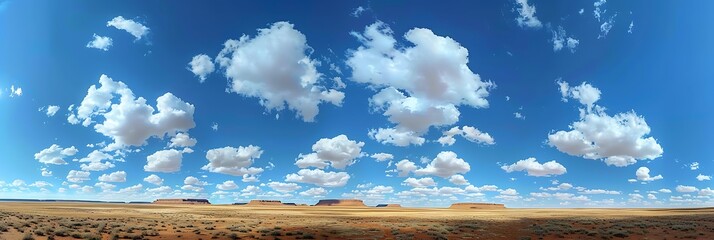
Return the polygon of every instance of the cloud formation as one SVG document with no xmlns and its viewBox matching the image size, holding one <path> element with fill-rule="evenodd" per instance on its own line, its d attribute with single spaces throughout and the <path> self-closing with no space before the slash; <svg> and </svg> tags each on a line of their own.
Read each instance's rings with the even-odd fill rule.
<svg viewBox="0 0 714 240">
<path fill-rule="evenodd" d="M 458 121 L 460 113 L 457 107 L 463 105 L 478 108 L 488 108 L 488 91 L 495 84 L 482 81 L 479 75 L 473 73 L 468 66 L 468 50 L 451 38 L 436 35 L 429 29 L 413 28 L 403 36 L 412 46 L 398 47 L 391 28 L 381 21 L 365 27 L 364 33 L 351 32 L 363 45 L 349 51 L 346 63 L 352 70 L 352 80 L 358 83 L 363 83 L 378 91 L 369 101 L 373 111 L 382 113 L 395 126 L 391 128 L 382 128 L 370 130 L 370 136 L 379 142 L 398 146 L 417 145 L 424 143 L 422 136 L 433 126 L 450 126 Z"/>
<path fill-rule="evenodd" d="M 118 16 L 107 22 L 107 27 L 114 27 L 118 29 L 123 30 L 129 33 L 135 37 L 135 40 L 139 40 L 144 37 L 149 33 L 150 29 L 142 24 L 130 19 L 126 19 L 122 16 Z"/>
<path fill-rule="evenodd" d="M 542 164 L 537 162 L 536 158 L 531 157 L 524 160 L 520 160 L 513 164 L 509 165 L 505 165 L 500 168 L 509 173 L 516 171 L 526 171 L 529 176 L 542 177 L 554 176 L 559 175 L 565 174 L 567 171 L 565 167 L 559 163 L 553 160 Z"/>
<path fill-rule="evenodd" d="M 548 144 L 569 155 L 582 157 L 588 159 L 603 159 L 606 164 L 622 167 L 634 164 L 638 160 L 647 159 L 652 160 L 660 157 L 663 152 L 662 148 L 653 137 L 646 137 L 651 131 L 644 118 L 632 111 L 611 116 L 605 113 L 605 109 L 594 103 L 600 99 L 600 91 L 585 82 L 579 86 L 571 88 L 566 82 L 558 82 L 564 101 L 569 98 L 576 99 L 587 108 L 580 108 L 580 120 L 571 124 L 569 131 L 560 130 L 548 136 Z"/>
<path fill-rule="evenodd" d="M 317 69 L 319 62 L 310 58 L 306 53 L 311 49 L 307 43 L 305 35 L 295 29 L 293 24 L 286 22 L 276 22 L 268 28 L 258 29 L 258 35 L 252 38 L 244 34 L 239 40 L 230 39 L 226 41 L 223 48 L 215 60 L 224 72 L 225 76 L 229 79 L 229 91 L 248 97 L 254 97 L 259 99 L 259 103 L 268 110 L 282 110 L 288 108 L 295 111 L 302 120 L 308 122 L 313 122 L 319 111 L 318 105 L 327 102 L 340 107 L 344 96 L 343 92 L 320 85 L 323 75 Z"/>
</svg>

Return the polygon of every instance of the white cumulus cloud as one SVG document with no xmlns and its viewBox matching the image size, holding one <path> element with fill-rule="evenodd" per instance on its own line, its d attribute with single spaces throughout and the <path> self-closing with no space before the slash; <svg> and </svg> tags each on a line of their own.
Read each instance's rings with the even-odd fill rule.
<svg viewBox="0 0 714 240">
<path fill-rule="evenodd" d="M 130 19 L 126 19 L 122 16 L 118 16 L 107 22 L 107 27 L 114 27 L 118 29 L 123 30 L 129 33 L 135 37 L 135 40 L 139 40 L 145 36 L 149 33 L 150 29 L 142 24 Z"/>
<path fill-rule="evenodd" d="M 143 179 L 144 181 L 152 184 L 155 185 L 159 186 L 163 184 L 164 180 L 158 176 L 154 174 L 152 174 Z"/>
<path fill-rule="evenodd" d="M 301 169 L 296 173 L 288 174 L 285 179 L 285 181 L 290 182 L 295 182 L 313 184 L 322 187 L 341 187 L 345 185 L 350 178 L 350 176 L 345 172 L 326 172 L 320 169 Z"/>
<path fill-rule="evenodd" d="M 52 144 L 51 146 L 46 149 L 44 149 L 34 155 L 35 159 L 44 164 L 54 164 L 58 165 L 67 164 L 64 158 L 73 156 L 79 151 L 73 146 L 67 148 L 63 148 L 56 144 Z"/>
<path fill-rule="evenodd" d="M 126 175 L 127 175 L 125 171 L 118 171 L 108 174 L 104 174 L 99 177 L 98 180 L 102 182 L 126 182 Z"/>
<path fill-rule="evenodd" d="M 258 174 L 264 171 L 262 168 L 251 167 L 255 159 L 259 159 L 263 152 L 260 147 L 251 145 L 246 147 L 240 146 L 237 148 L 227 146 L 222 148 L 212 149 L 207 151 L 206 158 L 209 162 L 209 163 L 200 169 L 205 170 L 212 172 L 226 174 L 235 176 L 254 175 Z"/>
<path fill-rule="evenodd" d="M 226 191 L 230 190 L 234 190 L 238 188 L 238 187 L 234 182 L 229 180 L 230 181 L 226 181 L 220 184 L 217 184 L 216 187 L 217 189 Z"/>
<path fill-rule="evenodd" d="M 392 128 L 382 128 L 370 131 L 370 136 L 382 143 L 399 146 L 420 145 L 425 141 L 421 136 L 433 126 L 450 126 L 458 121 L 460 113 L 457 107 L 463 105 L 478 108 L 488 108 L 488 102 L 485 98 L 489 95 L 488 90 L 493 87 L 494 83 L 481 81 L 480 76 L 472 72 L 468 66 L 468 50 L 451 38 L 436 35 L 430 29 L 414 28 L 407 32 L 403 37 L 414 46 L 398 46 L 391 29 L 381 21 L 365 27 L 364 33 L 351 32 L 363 45 L 349 51 L 346 63 L 352 70 L 352 81 L 369 84 L 370 88 L 378 91 L 369 101 L 373 111 L 382 113 L 392 123 L 397 125 Z"/>
<path fill-rule="evenodd" d="M 67 181 L 75 183 L 80 183 L 87 180 L 90 180 L 89 175 L 90 177 L 90 172 L 73 170 L 70 170 L 68 173 L 67 178 L 66 176 Z"/>
<path fill-rule="evenodd" d="M 102 86 L 91 85 L 80 106 L 76 108 L 76 113 L 72 112 L 68 118 L 69 123 L 76 124 L 82 121 L 82 125 L 88 126 L 94 122 L 94 117 L 99 116 L 104 118 L 103 122 L 95 124 L 94 127 L 97 132 L 113 139 L 115 142 L 106 147 L 110 150 L 118 149 L 128 146 L 141 146 L 145 144 L 148 138 L 153 137 L 161 138 L 167 135 L 172 135 L 178 132 L 184 132 L 196 126 L 193 118 L 194 106 L 183 101 L 171 93 L 167 93 L 157 98 L 156 109 L 146 104 L 146 99 L 140 97 L 136 98 L 126 84 L 114 81 L 106 75 L 101 75 L 99 81 Z M 117 95 L 120 97 L 118 102 L 113 101 Z"/>
<path fill-rule="evenodd" d="M 641 167 L 636 170 L 636 174 L 637 180 L 649 182 L 649 181 L 653 181 L 663 179 L 662 175 L 652 176 L 650 176 L 650 169 L 646 167 Z"/>
<path fill-rule="evenodd" d="M 112 38 L 104 36 L 100 36 L 96 34 L 93 35 L 93 40 L 87 43 L 86 47 L 88 48 L 92 48 L 99 49 L 104 51 L 108 51 L 111 46 L 113 45 L 113 41 Z"/>
<path fill-rule="evenodd" d="M 295 164 L 296 165 L 301 168 L 313 167 L 320 168 L 324 168 L 328 166 L 338 169 L 343 169 L 348 166 L 354 164 L 354 160 L 361 155 L 361 149 L 364 145 L 364 142 L 359 142 L 349 139 L 344 135 L 339 135 L 333 138 L 323 138 L 317 141 L 312 147 L 313 153 L 302 155 L 301 153 Z"/>
<path fill-rule="evenodd" d="M 559 83 L 561 93 L 564 99 L 568 97 L 579 100 L 581 104 L 586 105 L 586 109 L 580 108 L 580 120 L 570 124 L 570 131 L 561 130 L 548 135 L 548 144 L 555 147 L 560 151 L 575 156 L 580 156 L 587 159 L 603 159 L 606 164 L 622 167 L 634 164 L 638 160 L 647 159 L 652 160 L 661 156 L 663 152 L 662 148 L 653 137 L 644 137 L 652 131 L 645 121 L 644 117 L 639 116 L 633 111 L 611 116 L 605 113 L 605 109 L 595 104 L 600 97 L 600 91 L 586 83 L 576 87 L 570 88 L 567 83 L 560 81 Z"/>
<path fill-rule="evenodd" d="M 452 145 L 456 142 L 454 136 L 459 135 L 472 142 L 489 145 L 495 144 L 495 140 L 490 134 L 483 132 L 476 128 L 469 126 L 464 126 L 460 128 L 457 125 L 449 130 L 443 132 L 443 136 L 436 141 L 443 145 Z"/>
<path fill-rule="evenodd" d="M 295 111 L 305 122 L 313 122 L 319 111 L 318 105 L 327 102 L 340 107 L 344 96 L 343 92 L 333 89 L 329 89 L 319 84 L 324 77 L 316 68 L 320 63 L 305 54 L 311 49 L 307 44 L 305 35 L 295 29 L 293 24 L 286 22 L 276 22 L 268 28 L 258 30 L 258 35 L 252 38 L 244 34 L 239 40 L 230 39 L 224 43 L 224 47 L 215 60 L 224 71 L 225 76 L 230 80 L 228 90 L 246 97 L 254 97 L 259 99 L 259 103 L 268 110 L 282 110 L 286 107 Z"/>
<path fill-rule="evenodd" d="M 542 164 L 537 162 L 536 158 L 531 157 L 524 160 L 520 160 L 513 164 L 509 165 L 505 165 L 500 168 L 509 173 L 516 171 L 526 171 L 529 176 L 544 177 L 560 175 L 565 174 L 567 171 L 565 167 L 559 163 L 553 160 Z"/>
<path fill-rule="evenodd" d="M 199 77 L 201 83 L 205 82 L 207 75 L 215 71 L 215 66 L 210 57 L 204 54 L 200 54 L 195 56 L 194 56 L 189 64 L 188 70 L 192 72 L 195 75 Z"/>
<path fill-rule="evenodd" d="M 147 163 L 144 167 L 144 170 L 148 172 L 162 172 L 166 173 L 175 172 L 179 171 L 182 165 L 182 160 L 183 156 L 181 151 L 178 151 L 174 149 L 170 149 L 168 150 L 161 150 L 147 156 Z"/>
<path fill-rule="evenodd" d="M 413 172 L 417 175 L 433 175 L 438 176 L 444 178 L 448 178 L 456 174 L 462 174 L 470 171 L 470 166 L 467 162 L 460 158 L 458 158 L 457 154 L 451 151 L 442 151 L 424 168 L 418 169 Z"/>
</svg>

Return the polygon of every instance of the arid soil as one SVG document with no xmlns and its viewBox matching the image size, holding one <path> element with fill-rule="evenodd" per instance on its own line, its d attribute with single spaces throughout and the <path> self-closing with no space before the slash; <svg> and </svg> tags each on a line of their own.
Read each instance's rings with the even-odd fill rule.
<svg viewBox="0 0 714 240">
<path fill-rule="evenodd" d="M 220 205 L 171 205 L 71 203 L 24 203 L 0 202 L 0 239 L 244 239 L 683 239 L 714 239 L 714 209 L 525 209 L 471 210 L 459 209 L 314 207 L 292 206 L 271 206 L 259 207 Z"/>
</svg>

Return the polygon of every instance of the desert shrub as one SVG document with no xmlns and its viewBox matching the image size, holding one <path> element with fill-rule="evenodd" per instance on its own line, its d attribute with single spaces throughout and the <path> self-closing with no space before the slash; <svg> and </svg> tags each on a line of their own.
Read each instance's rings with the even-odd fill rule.
<svg viewBox="0 0 714 240">
<path fill-rule="evenodd" d="M 33 233 L 27 232 L 29 233 L 26 233 L 23 235 L 22 240 L 33 240 L 35 239 L 32 234 Z"/>
<path fill-rule="evenodd" d="M 72 237 L 77 239 L 81 239 L 82 237 L 83 236 L 79 233 L 75 232 L 76 233 L 72 233 L 71 236 Z"/>
<path fill-rule="evenodd" d="M 232 240 L 234 240 L 239 239 L 238 235 L 234 233 L 232 233 L 228 235 L 228 238 Z"/>
<path fill-rule="evenodd" d="M 8 230 L 7 226 L 0 224 L 0 232 L 7 232 Z"/>
<path fill-rule="evenodd" d="M 101 235 L 93 234 L 85 234 L 83 238 L 83 239 L 88 240 L 102 240 L 102 239 Z"/>
</svg>

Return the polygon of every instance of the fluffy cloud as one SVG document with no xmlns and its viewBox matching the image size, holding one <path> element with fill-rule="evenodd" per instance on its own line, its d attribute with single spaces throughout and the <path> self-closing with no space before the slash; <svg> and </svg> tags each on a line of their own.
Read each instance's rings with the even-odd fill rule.
<svg viewBox="0 0 714 240">
<path fill-rule="evenodd" d="M 309 197 L 319 197 L 324 196 L 327 194 L 327 190 L 324 189 L 324 188 L 318 187 L 320 188 L 311 188 L 305 191 L 298 193 L 302 196 Z"/>
<path fill-rule="evenodd" d="M 99 177 L 98 180 L 102 182 L 126 182 L 126 175 L 127 175 L 125 171 L 118 171 L 108 174 L 104 174 Z"/>
<path fill-rule="evenodd" d="M 215 67 L 210 57 L 204 54 L 200 54 L 195 56 L 194 56 L 189 64 L 188 70 L 192 72 L 195 75 L 199 77 L 201 84 L 206 80 L 207 75 L 215 71 Z"/>
<path fill-rule="evenodd" d="M 113 42 L 112 38 L 104 36 L 100 36 L 96 34 L 93 34 L 93 40 L 87 43 L 86 47 L 88 48 L 92 48 L 99 49 L 104 51 L 108 51 L 109 47 L 113 46 Z"/>
<path fill-rule="evenodd" d="M 51 170 L 50 172 L 50 170 L 46 168 L 42 168 L 41 171 L 41 175 L 44 177 L 48 177 L 53 175 L 52 172 Z"/>
<path fill-rule="evenodd" d="M 646 167 L 641 167 L 637 169 L 636 174 L 637 180 L 644 181 L 653 181 L 663 179 L 662 175 L 659 175 L 651 177 L 649 173 L 651 171 Z"/>
<path fill-rule="evenodd" d="M 224 190 L 226 191 L 230 190 L 234 190 L 238 188 L 238 186 L 233 182 L 235 181 L 226 181 L 224 182 L 216 185 L 216 188 L 220 190 Z"/>
<path fill-rule="evenodd" d="M 152 174 L 143 179 L 144 181 L 158 186 L 162 185 L 164 180 L 162 179 L 158 176 L 154 174 Z"/>
<path fill-rule="evenodd" d="M 462 175 L 456 174 L 458 175 L 454 175 L 449 178 L 449 182 L 456 185 L 469 185 L 469 182 L 465 179 L 463 175 Z"/>
<path fill-rule="evenodd" d="M 341 187 L 345 185 L 350 178 L 350 176 L 345 172 L 326 172 L 320 169 L 301 169 L 296 173 L 288 174 L 285 181 L 290 182 L 295 182 L 312 184 L 323 187 Z"/>
<path fill-rule="evenodd" d="M 524 160 L 520 160 L 512 165 L 505 165 L 500 168 L 509 173 L 516 171 L 526 171 L 529 176 L 543 177 L 559 175 L 565 174 L 567 171 L 565 167 L 559 163 L 553 160 L 542 164 L 536 161 L 536 158 L 531 157 Z"/>
<path fill-rule="evenodd" d="M 568 37 L 563 27 L 559 25 L 557 29 L 551 29 L 552 35 L 553 49 L 555 52 L 560 51 L 563 47 L 567 47 L 571 52 L 575 52 L 575 48 L 578 46 L 579 42 L 580 41 L 572 37 Z"/>
<path fill-rule="evenodd" d="M 395 165 L 398 172 L 398 177 L 403 177 L 408 176 L 410 172 L 414 172 L 417 168 L 416 164 L 406 159 L 404 159 L 400 161 Z"/>
<path fill-rule="evenodd" d="M 353 164 L 355 159 L 361 155 L 361 149 L 364 145 L 364 142 L 359 142 L 350 140 L 344 135 L 340 135 L 331 139 L 323 138 L 317 141 L 312 147 L 313 153 L 305 155 L 301 154 L 295 164 L 296 165 L 301 168 L 313 167 L 320 168 L 324 168 L 328 166 L 338 169 L 344 169 L 345 167 Z"/>
<path fill-rule="evenodd" d="M 693 186 L 679 185 L 676 187 L 676 191 L 678 192 L 685 193 L 689 193 L 698 191 L 699 190 L 695 187 Z"/>
<path fill-rule="evenodd" d="M 478 108 L 489 107 L 486 98 L 493 83 L 481 81 L 480 76 L 472 72 L 468 66 L 468 50 L 449 37 L 436 36 L 430 29 L 415 28 L 407 32 L 403 37 L 414 46 L 398 47 L 392 31 L 387 25 L 379 21 L 366 27 L 363 33 L 351 32 L 363 44 L 355 50 L 350 50 L 346 63 L 352 70 L 352 81 L 369 84 L 371 88 L 379 91 L 369 99 L 373 111 L 382 112 L 395 127 L 370 131 L 370 135 L 379 142 L 402 146 L 411 144 L 420 145 L 425 141 L 420 136 L 424 134 L 433 126 L 445 126 L 452 125 L 458 121 L 460 113 L 457 107 L 463 105 Z"/>
<path fill-rule="evenodd" d="M 204 181 L 200 181 L 198 178 L 191 176 L 189 176 L 184 179 L 184 184 L 187 185 L 201 186 L 205 186 L 209 184 L 208 183 Z"/>
<path fill-rule="evenodd" d="M 243 96 L 260 98 L 259 103 L 269 110 L 283 110 L 285 106 L 294 111 L 306 122 L 312 122 L 319 111 L 318 105 L 325 101 L 340 107 L 345 93 L 332 89 L 328 89 L 318 84 L 324 76 L 315 69 L 319 63 L 305 54 L 311 48 L 307 45 L 305 35 L 295 29 L 293 25 L 287 22 L 278 22 L 265 29 L 259 29 L 258 35 L 253 38 L 244 34 L 239 40 L 230 39 L 224 43 L 224 47 L 215 60 L 224 71 L 226 77 L 230 79 L 229 90 Z"/>
<path fill-rule="evenodd" d="M 147 163 L 144 167 L 144 170 L 148 172 L 162 172 L 166 173 L 175 172 L 179 171 L 182 165 L 182 152 L 172 149 L 167 150 L 161 150 L 147 156 Z"/>
<path fill-rule="evenodd" d="M 35 183 L 28 185 L 30 186 L 39 188 L 52 187 L 53 185 L 47 182 L 43 181 L 38 181 L 34 182 Z"/>
<path fill-rule="evenodd" d="M 448 178 L 456 174 L 462 174 L 470 171 L 470 166 L 467 162 L 462 159 L 458 158 L 456 153 L 449 151 L 443 151 L 438 154 L 437 157 L 424 168 L 418 169 L 414 171 L 416 175 L 433 175 L 438 176 L 444 178 Z"/>
<path fill-rule="evenodd" d="M 711 180 L 711 176 L 709 175 L 704 175 L 700 174 L 695 178 L 699 181 Z"/>
<path fill-rule="evenodd" d="M 101 86 L 92 85 L 80 105 L 68 118 L 69 123 L 76 124 L 82 121 L 82 125 L 88 126 L 94 121 L 93 117 L 104 116 L 104 122 L 93 125 L 97 132 L 113 139 L 115 143 L 108 145 L 108 149 L 117 149 L 127 146 L 140 146 L 145 144 L 147 139 L 153 136 L 161 138 L 168 134 L 172 135 L 178 132 L 184 132 L 196 126 L 193 118 L 194 106 L 183 101 L 169 92 L 157 98 L 156 109 L 146 104 L 146 99 L 141 97 L 137 98 L 125 83 L 114 81 L 106 75 L 101 75 L 99 81 Z M 113 103 L 115 95 L 119 95 L 119 103 Z"/>
<path fill-rule="evenodd" d="M 261 168 L 250 167 L 253 163 L 255 159 L 259 158 L 263 152 L 258 146 L 250 145 L 246 147 L 240 146 L 238 148 L 230 147 L 226 147 L 208 150 L 206 156 L 209 163 L 200 169 L 212 172 L 226 174 L 235 176 L 252 175 L 258 174 L 265 171 Z"/>
<path fill-rule="evenodd" d="M 66 148 L 62 148 L 56 144 L 52 144 L 51 146 L 35 154 L 33 157 L 41 163 L 46 164 L 54 164 L 58 165 L 63 164 L 68 164 L 63 158 L 73 156 L 79 151 L 73 146 Z"/>
<path fill-rule="evenodd" d="M 53 116 L 59 111 L 60 107 L 55 105 L 50 105 L 46 107 L 46 112 L 45 112 L 48 117 L 52 117 Z"/>
<path fill-rule="evenodd" d="M 556 147 L 559 151 L 575 156 L 581 156 L 587 159 L 603 159 L 607 165 L 622 167 L 634 164 L 638 160 L 647 159 L 651 160 L 660 157 L 663 152 L 662 148 L 653 137 L 644 137 L 650 133 L 650 129 L 643 117 L 639 116 L 633 111 L 612 116 L 606 114 L 604 108 L 593 104 L 600 98 L 600 91 L 586 83 L 571 88 L 566 82 L 558 82 L 564 101 L 568 97 L 579 100 L 581 104 L 586 105 L 587 109 L 580 109 L 580 120 L 570 125 L 571 131 L 558 131 L 549 135 L 548 140 L 549 145 Z"/>
<path fill-rule="evenodd" d="M 106 153 L 96 150 L 94 150 L 86 157 L 79 160 L 79 162 L 88 163 L 86 164 L 81 164 L 80 168 L 84 171 L 102 171 L 111 168 L 115 167 L 115 165 L 109 161 L 101 162 L 104 160 L 112 160 L 113 158 L 112 156 Z"/>
<path fill-rule="evenodd" d="M 371 138 L 383 144 L 391 144 L 397 146 L 403 146 L 416 145 L 420 146 L 425 142 L 424 138 L 419 136 L 414 132 L 408 131 L 404 131 L 393 128 L 380 128 L 378 129 L 372 129 L 367 133 Z"/>
<path fill-rule="evenodd" d="M 410 177 L 403 181 L 403 185 L 406 185 L 415 188 L 422 188 L 427 187 L 436 186 L 436 183 L 432 178 L 428 177 L 418 179 Z"/>
<path fill-rule="evenodd" d="M 197 142 L 198 141 L 194 138 L 190 138 L 190 135 L 187 133 L 178 133 L 172 138 L 171 138 L 169 147 L 194 147 Z"/>
<path fill-rule="evenodd" d="M 370 157 L 374 158 L 377 162 L 381 162 L 389 160 L 391 160 L 395 157 L 391 154 L 387 153 L 374 153 L 376 154 L 372 154 Z"/>
<path fill-rule="evenodd" d="M 121 16 L 118 16 L 107 22 L 107 27 L 114 27 L 118 29 L 126 31 L 135 37 L 135 40 L 139 40 L 148 34 L 150 29 L 147 27 L 135 21 L 130 19 L 126 19 Z"/>
<path fill-rule="evenodd" d="M 694 192 L 698 191 L 699 189 L 695 188 L 697 187 L 681 185 L 677 185 L 677 188 L 674 189 L 678 191 L 677 192 L 687 193 Z"/>
<path fill-rule="evenodd" d="M 278 192 L 285 193 L 289 193 L 297 190 L 301 188 L 302 187 L 294 183 L 271 182 L 270 182 L 266 185 Z"/>
<path fill-rule="evenodd" d="M 516 19 L 519 26 L 523 27 L 536 28 L 536 29 L 542 27 L 542 24 L 535 15 L 536 11 L 535 6 L 528 4 L 528 0 L 516 0 L 516 3 L 521 6 L 516 10 L 520 14 Z"/>
<path fill-rule="evenodd" d="M 90 177 L 90 172 L 73 170 L 70 170 L 66 178 L 69 182 L 78 183 L 80 183 L 87 180 L 90 180 L 89 175 Z"/>
<path fill-rule="evenodd" d="M 455 135 L 459 135 L 472 142 L 490 145 L 495 144 L 495 140 L 488 133 L 482 132 L 478 129 L 470 126 L 464 126 L 460 129 L 457 125 L 449 130 L 443 132 L 443 136 L 436 141 L 444 145 L 453 145 L 456 141 L 454 137 Z"/>
</svg>

